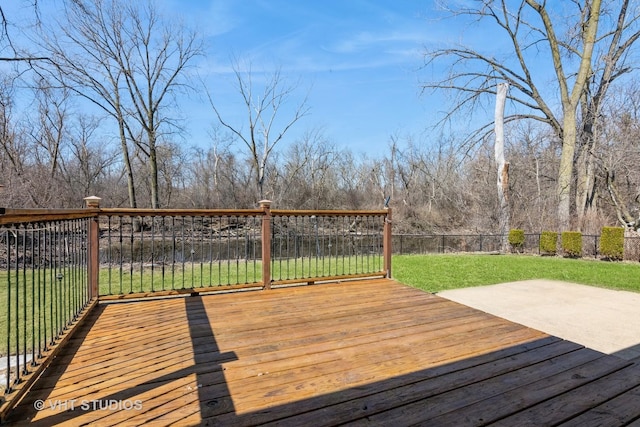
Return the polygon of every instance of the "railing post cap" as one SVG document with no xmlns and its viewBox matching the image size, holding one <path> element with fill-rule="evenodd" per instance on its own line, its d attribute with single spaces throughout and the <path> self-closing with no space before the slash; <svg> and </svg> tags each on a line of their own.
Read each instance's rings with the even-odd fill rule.
<svg viewBox="0 0 640 427">
<path fill-rule="evenodd" d="M 100 204 L 101 198 L 100 198 L 96 196 L 90 196 L 84 198 L 87 208 L 98 208 Z"/>
<path fill-rule="evenodd" d="M 266 200 L 261 200 L 258 202 L 260 206 L 260 207 L 265 208 L 269 208 L 272 202 L 271 200 L 268 200 L 264 199 Z"/>
</svg>

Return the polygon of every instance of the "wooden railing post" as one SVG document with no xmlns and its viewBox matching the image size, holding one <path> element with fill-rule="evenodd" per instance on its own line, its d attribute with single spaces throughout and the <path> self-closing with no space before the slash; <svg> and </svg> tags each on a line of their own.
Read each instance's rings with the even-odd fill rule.
<svg viewBox="0 0 640 427">
<path fill-rule="evenodd" d="M 261 200 L 259 203 L 264 212 L 262 220 L 262 277 L 264 289 L 271 289 L 271 210 L 270 212 L 271 201 L 267 200 Z"/>
<path fill-rule="evenodd" d="M 388 207 L 384 207 L 387 211 L 384 224 L 383 237 L 383 247 L 384 269 L 385 269 L 387 278 L 391 278 L 392 270 L 392 261 L 391 263 L 392 255 L 392 210 Z"/>
<path fill-rule="evenodd" d="M 88 234 L 88 293 L 89 299 L 97 298 L 99 294 L 99 216 L 97 210 L 99 210 L 101 198 L 93 196 L 85 197 L 86 209 L 96 209 L 96 215 L 90 219 Z"/>
</svg>

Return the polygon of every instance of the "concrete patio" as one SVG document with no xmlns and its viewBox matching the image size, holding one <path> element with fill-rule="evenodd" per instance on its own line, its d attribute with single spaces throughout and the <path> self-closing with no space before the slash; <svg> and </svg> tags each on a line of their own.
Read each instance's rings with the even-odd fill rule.
<svg viewBox="0 0 640 427">
<path fill-rule="evenodd" d="M 473 287 L 439 292 L 440 296 L 509 320 L 585 346 L 590 348 L 628 360 L 640 361 L 640 293 L 614 290 L 551 280 L 529 280 L 487 286 Z M 640 278 L 630 278 L 630 280 L 640 280 Z"/>
</svg>

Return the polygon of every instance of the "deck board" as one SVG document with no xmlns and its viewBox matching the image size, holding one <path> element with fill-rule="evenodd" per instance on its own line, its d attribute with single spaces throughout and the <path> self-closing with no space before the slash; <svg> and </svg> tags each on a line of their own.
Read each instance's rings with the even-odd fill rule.
<svg viewBox="0 0 640 427">
<path fill-rule="evenodd" d="M 37 384 L 10 415 L 10 421 L 19 425 L 85 424 L 114 425 L 265 425 L 409 425 L 413 423 L 433 425 L 539 425 L 540 419 L 549 424 L 564 421 L 578 425 L 623 424 L 640 420 L 640 367 L 633 364 L 386 279 L 369 280 L 258 291 L 100 305 Z M 43 400 L 45 408 L 36 412 L 35 401 Z"/>
</svg>

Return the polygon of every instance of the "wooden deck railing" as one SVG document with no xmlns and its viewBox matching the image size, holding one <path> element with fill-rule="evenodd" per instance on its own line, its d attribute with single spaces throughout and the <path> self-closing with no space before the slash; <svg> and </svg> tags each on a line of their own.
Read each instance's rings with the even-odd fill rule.
<svg viewBox="0 0 640 427">
<path fill-rule="evenodd" d="M 93 281 L 100 283 L 98 293 L 102 299 L 117 299 L 155 295 L 198 293 L 241 288 L 258 288 L 267 289 L 276 286 L 371 277 L 390 276 L 390 210 L 352 211 L 318 210 L 311 211 L 289 210 L 272 210 L 269 201 L 262 201 L 259 209 L 231 210 L 203 210 L 101 209 L 94 205 L 98 212 L 98 234 L 89 240 L 99 242 L 95 251 L 98 255 L 97 267 L 89 270 L 98 272 Z"/>
<path fill-rule="evenodd" d="M 69 336 L 69 331 L 78 324 L 97 300 L 97 295 L 88 282 L 90 261 L 88 257 L 88 230 L 95 213 L 88 210 L 32 210 L 2 209 L 0 216 L 0 359 L 2 380 L 0 415 L 5 414 L 52 359 Z"/>
<path fill-rule="evenodd" d="M 259 209 L 231 210 L 138 209 L 100 208 L 100 198 L 88 197 L 86 210 L 42 210 L 0 209 L 0 355 L 5 363 L 4 394 L 0 417 L 44 368 L 73 328 L 98 301 L 153 296 L 192 294 L 247 288 L 266 289 L 279 286 L 391 276 L 391 210 L 272 210 L 269 201 L 261 201 Z"/>
</svg>

